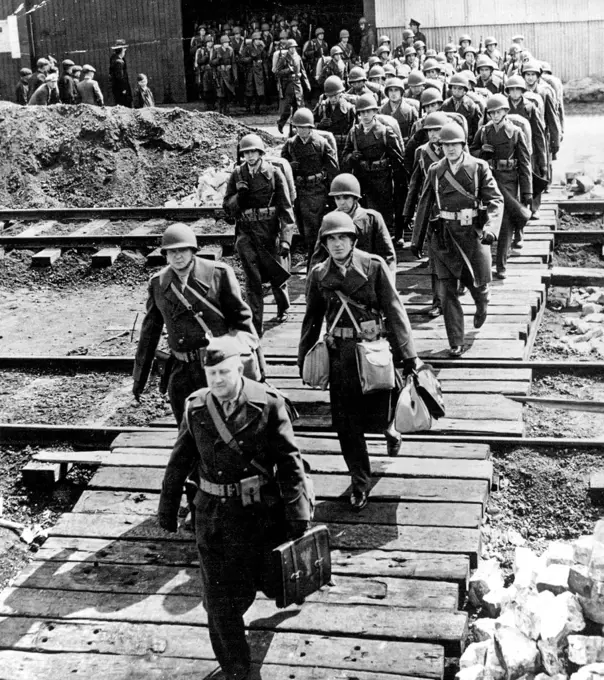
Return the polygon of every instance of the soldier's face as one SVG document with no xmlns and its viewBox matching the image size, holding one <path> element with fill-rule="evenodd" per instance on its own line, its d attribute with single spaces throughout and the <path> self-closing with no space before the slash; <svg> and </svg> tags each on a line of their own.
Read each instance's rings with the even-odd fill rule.
<svg viewBox="0 0 604 680">
<path fill-rule="evenodd" d="M 332 106 L 337 104 L 341 98 L 341 93 L 337 93 L 339 94 L 332 95 L 328 97 L 329 102 Z"/>
<path fill-rule="evenodd" d="M 531 86 L 534 85 L 537 81 L 538 77 L 537 73 L 533 72 L 524 72 L 523 76 L 527 84 Z"/>
<path fill-rule="evenodd" d="M 484 80 L 488 80 L 491 77 L 492 71 L 489 67 L 481 67 L 478 72 L 479 72 L 479 76 Z"/>
<path fill-rule="evenodd" d="M 510 99 L 514 101 L 518 100 L 522 97 L 523 91 L 521 88 L 511 87 L 513 88 L 508 88 L 507 92 Z"/>
<path fill-rule="evenodd" d="M 424 106 L 423 109 L 426 114 L 432 113 L 440 110 L 441 106 L 441 102 L 435 102 Z"/>
<path fill-rule="evenodd" d="M 365 81 L 361 80 L 351 83 L 353 90 L 359 92 L 363 90 L 365 86 Z"/>
<path fill-rule="evenodd" d="M 239 356 L 234 356 L 226 359 L 215 366 L 205 367 L 206 379 L 211 392 L 221 400 L 229 400 L 235 398 L 239 390 L 240 382 L 243 371 L 243 367 Z"/>
<path fill-rule="evenodd" d="M 462 50 L 468 47 L 470 43 L 466 40 L 462 41 L 461 41 L 460 45 L 460 49 L 462 49 Z"/>
<path fill-rule="evenodd" d="M 437 80 L 440 73 L 440 71 L 436 69 L 432 69 L 425 72 L 425 77 L 428 79 Z"/>
<path fill-rule="evenodd" d="M 312 131 L 312 127 L 303 126 L 301 126 L 296 128 L 298 136 L 304 141 L 305 140 L 309 137 Z"/>
<path fill-rule="evenodd" d="M 261 152 L 255 149 L 251 150 L 243 151 L 243 157 L 246 163 L 252 166 L 256 165 L 260 160 L 261 156 Z"/>
<path fill-rule="evenodd" d="M 356 197 L 351 195 L 340 195 L 334 197 L 337 210 L 347 213 L 351 213 L 356 205 L 357 201 Z"/>
<path fill-rule="evenodd" d="M 402 93 L 400 88 L 394 87 L 390 87 L 386 92 L 387 96 L 389 100 L 396 103 L 400 101 L 402 97 Z"/>
<path fill-rule="evenodd" d="M 326 246 L 329 253 L 336 262 L 340 262 L 346 260 L 352 250 L 353 244 L 353 240 L 349 234 L 331 234 L 326 237 Z"/>
<path fill-rule="evenodd" d="M 370 109 L 368 110 L 362 111 L 359 113 L 359 117 L 362 124 L 366 126 L 370 124 L 375 118 L 376 114 L 376 109 Z"/>
<path fill-rule="evenodd" d="M 418 85 L 416 86 L 410 86 L 410 91 L 414 98 L 419 98 L 424 89 L 424 85 Z"/>
<path fill-rule="evenodd" d="M 440 143 L 440 129 L 430 129 L 426 132 L 428 132 L 428 138 L 430 143 L 435 144 Z"/>
<path fill-rule="evenodd" d="M 472 52 L 467 52 L 465 55 L 465 60 L 469 65 L 473 65 L 475 62 L 475 54 Z"/>
<path fill-rule="evenodd" d="M 166 259 L 171 268 L 177 271 L 186 269 L 192 261 L 194 256 L 194 251 L 190 248 L 178 248 L 174 249 L 166 250 Z"/>
<path fill-rule="evenodd" d="M 446 158 L 450 161 L 454 162 L 458 160 L 461 156 L 463 152 L 463 144 L 459 142 L 454 143 L 442 144 L 443 151 Z"/>
<path fill-rule="evenodd" d="M 491 54 L 494 52 L 497 46 L 497 44 L 493 43 L 494 44 L 490 44 L 486 47 L 486 51 Z"/>
<path fill-rule="evenodd" d="M 455 85 L 451 87 L 452 96 L 456 98 L 457 99 L 459 99 L 463 97 L 466 91 L 467 90 L 463 87 Z"/>
<path fill-rule="evenodd" d="M 491 120 L 497 125 L 501 123 L 507 113 L 507 109 L 497 109 L 499 110 L 492 111 L 488 114 Z"/>
</svg>

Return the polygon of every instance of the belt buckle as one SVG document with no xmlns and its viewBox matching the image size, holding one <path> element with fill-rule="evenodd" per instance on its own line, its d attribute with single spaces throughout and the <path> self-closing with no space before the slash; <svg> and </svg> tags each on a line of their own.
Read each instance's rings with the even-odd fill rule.
<svg viewBox="0 0 604 680">
<path fill-rule="evenodd" d="M 224 486 L 225 492 L 227 497 L 231 498 L 233 497 L 237 497 L 237 485 L 236 483 L 233 483 L 229 484 L 225 484 Z"/>
<path fill-rule="evenodd" d="M 260 479 L 259 474 L 251 477 L 245 478 L 240 481 L 241 495 L 241 500 L 243 507 L 256 504 L 261 503 L 260 492 Z"/>
<path fill-rule="evenodd" d="M 472 225 L 473 221 L 473 210 L 468 208 L 459 210 L 459 221 L 462 226 L 468 226 Z"/>
</svg>

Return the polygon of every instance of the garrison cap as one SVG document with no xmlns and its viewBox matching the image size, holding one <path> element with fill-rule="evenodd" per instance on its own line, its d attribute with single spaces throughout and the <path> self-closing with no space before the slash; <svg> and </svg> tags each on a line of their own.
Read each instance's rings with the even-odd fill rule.
<svg viewBox="0 0 604 680">
<path fill-rule="evenodd" d="M 243 344 L 237 337 L 229 335 L 224 335 L 212 338 L 206 348 L 204 364 L 207 367 L 213 367 L 234 356 L 240 357 L 243 353 L 247 353 L 246 348 Z"/>
</svg>

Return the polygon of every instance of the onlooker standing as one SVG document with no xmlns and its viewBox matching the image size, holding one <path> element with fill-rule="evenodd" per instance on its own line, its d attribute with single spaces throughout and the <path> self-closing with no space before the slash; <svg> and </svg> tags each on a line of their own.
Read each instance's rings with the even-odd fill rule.
<svg viewBox="0 0 604 680">
<path fill-rule="evenodd" d="M 33 72 L 27 68 L 22 68 L 19 73 L 20 79 L 16 87 L 15 92 L 16 103 L 20 105 L 27 105 L 29 98 L 29 82 Z"/>
<path fill-rule="evenodd" d="M 45 81 L 32 93 L 28 102 L 28 105 L 40 105 L 44 106 L 59 103 L 58 78 L 58 73 L 55 69 L 47 73 Z"/>
<path fill-rule="evenodd" d="M 155 107 L 155 102 L 154 97 L 152 92 L 148 86 L 147 76 L 141 72 L 137 77 L 137 88 L 135 89 L 133 102 L 134 108 Z"/>
<path fill-rule="evenodd" d="M 94 80 L 94 74 L 96 70 L 91 65 L 85 64 L 82 69 L 83 80 L 78 82 L 76 86 L 81 103 L 99 106 L 104 106 L 104 99 L 98 82 Z"/>
<path fill-rule="evenodd" d="M 414 41 L 421 41 L 427 45 L 427 39 L 425 35 L 419 30 L 420 26 L 420 22 L 412 18 L 409 23 L 409 27 L 413 32 L 414 37 Z"/>
<path fill-rule="evenodd" d="M 50 69 L 50 61 L 45 58 L 39 58 L 36 63 L 37 70 L 32 75 L 29 82 L 29 90 L 30 96 L 41 85 L 45 82 L 46 76 Z"/>
<path fill-rule="evenodd" d="M 76 104 L 77 92 L 74 81 L 71 74 L 71 71 L 74 65 L 73 61 L 69 59 L 65 59 L 62 63 L 63 72 L 58 82 L 59 94 L 60 102 L 66 104 Z"/>
<path fill-rule="evenodd" d="M 132 92 L 128 77 L 127 66 L 125 60 L 126 50 L 128 46 L 125 40 L 121 39 L 117 39 L 111 49 L 115 52 L 111 55 L 110 62 L 110 75 L 112 91 L 116 105 L 121 105 L 130 108 L 132 107 Z"/>
</svg>

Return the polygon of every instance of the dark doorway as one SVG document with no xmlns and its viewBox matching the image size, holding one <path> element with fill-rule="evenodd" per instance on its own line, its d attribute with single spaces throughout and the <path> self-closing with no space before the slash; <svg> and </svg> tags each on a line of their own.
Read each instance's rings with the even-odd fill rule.
<svg viewBox="0 0 604 680">
<path fill-rule="evenodd" d="M 278 3 L 265 0 L 182 0 L 183 43 L 188 102 L 197 98 L 193 65 L 194 54 L 191 54 L 191 39 L 195 35 L 196 27 L 201 23 L 213 23 L 219 33 L 226 22 L 240 25 L 243 30 L 249 32 L 249 25 L 253 18 L 261 22 L 266 20 L 273 29 L 274 17 L 281 15 L 288 19 L 295 17 L 299 20 L 305 38 L 314 37 L 314 31 L 319 26 L 325 29 L 325 38 L 330 47 L 338 42 L 340 29 L 345 28 L 352 33 L 357 26 L 359 17 L 363 15 L 363 0 L 353 0 L 345 3 L 340 0 L 316 0 L 303 4 L 294 0 L 284 0 Z"/>
</svg>

